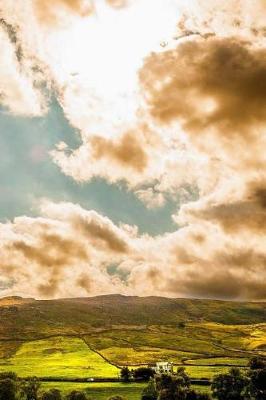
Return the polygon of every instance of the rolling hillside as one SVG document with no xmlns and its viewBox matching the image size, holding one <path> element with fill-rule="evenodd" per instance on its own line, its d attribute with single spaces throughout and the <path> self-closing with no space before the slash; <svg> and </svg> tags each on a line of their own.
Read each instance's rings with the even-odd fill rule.
<svg viewBox="0 0 266 400">
<path fill-rule="evenodd" d="M 0 299 L 0 317 L 1 321 L 0 332 L 0 339 L 21 338 L 26 339 L 49 334 L 59 334 L 84 333 L 100 329 L 108 329 L 114 326 L 124 325 L 140 327 L 146 325 L 164 325 L 175 326 L 182 321 L 199 322 L 212 322 L 230 325 L 257 324 L 266 322 L 266 303 L 243 303 L 206 300 L 174 299 L 155 297 L 129 297 L 118 295 L 100 296 L 89 298 L 82 298 L 39 301 L 32 299 L 24 299 L 17 297 Z"/>
<path fill-rule="evenodd" d="M 198 378 L 210 378 L 233 365 L 245 368 L 251 355 L 266 355 L 266 303 L 241 303 L 207 300 L 173 299 L 154 297 L 128 297 L 116 295 L 87 298 L 66 299 L 43 301 L 13 297 L 0 299 L 0 371 L 13 370 L 21 376 L 27 376 L 31 374 L 45 378 L 51 377 L 57 379 L 118 377 L 120 367 L 127 365 L 133 368 L 140 365 L 144 365 L 161 360 L 172 361 L 176 366 L 184 365 L 191 376 Z"/>
</svg>

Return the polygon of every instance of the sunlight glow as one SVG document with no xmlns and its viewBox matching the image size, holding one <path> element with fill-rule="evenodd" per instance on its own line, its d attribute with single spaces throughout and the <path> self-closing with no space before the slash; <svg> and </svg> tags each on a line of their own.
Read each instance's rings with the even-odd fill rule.
<svg viewBox="0 0 266 400">
<path fill-rule="evenodd" d="M 54 59 L 54 72 L 62 86 L 71 80 L 74 86 L 91 94 L 92 102 L 99 102 L 105 105 L 106 112 L 105 117 L 109 114 L 113 119 L 133 120 L 138 106 L 138 71 L 142 64 L 144 58 L 152 51 L 162 51 L 161 43 L 174 35 L 178 18 L 178 11 L 174 2 L 167 0 L 151 1 L 153 0 L 136 1 L 130 6 L 117 11 L 107 6 L 105 1 L 98 0 L 95 7 L 95 14 L 86 18 L 77 18 L 70 29 L 62 31 L 51 37 L 51 49 Z"/>
</svg>

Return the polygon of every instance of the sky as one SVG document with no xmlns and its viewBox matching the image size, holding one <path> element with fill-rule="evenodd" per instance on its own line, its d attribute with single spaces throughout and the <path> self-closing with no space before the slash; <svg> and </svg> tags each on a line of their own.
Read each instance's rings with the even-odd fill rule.
<svg viewBox="0 0 266 400">
<path fill-rule="evenodd" d="M 211 0 L 12 0 L 0 0 L 0 296 L 17 295 L 44 299 L 118 293 L 126 295 L 178 297 L 257 301 L 266 300 L 266 251 L 265 247 L 266 221 L 266 112 L 266 4 L 265 0 Z"/>
</svg>

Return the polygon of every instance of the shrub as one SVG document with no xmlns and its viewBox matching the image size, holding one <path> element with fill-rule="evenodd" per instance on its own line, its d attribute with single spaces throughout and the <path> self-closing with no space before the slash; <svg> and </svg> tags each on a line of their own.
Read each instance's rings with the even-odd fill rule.
<svg viewBox="0 0 266 400">
<path fill-rule="evenodd" d="M 244 400 L 246 397 L 247 388 L 248 384 L 248 380 L 246 376 L 244 376 L 238 368 L 231 368 L 228 374 L 221 374 L 215 377 L 212 384 L 212 391 L 213 397 L 219 400 Z"/>
<path fill-rule="evenodd" d="M 16 384 L 14 380 L 9 378 L 5 378 L 0 380 L 0 400 L 16 400 Z"/>
<path fill-rule="evenodd" d="M 43 393 L 41 399 L 42 400 L 62 400 L 61 392 L 59 390 L 55 389 L 52 389 L 48 391 Z"/>
<path fill-rule="evenodd" d="M 87 398 L 84 392 L 73 390 L 75 391 L 73 391 L 66 396 L 66 399 L 69 400 L 87 400 Z"/>
</svg>

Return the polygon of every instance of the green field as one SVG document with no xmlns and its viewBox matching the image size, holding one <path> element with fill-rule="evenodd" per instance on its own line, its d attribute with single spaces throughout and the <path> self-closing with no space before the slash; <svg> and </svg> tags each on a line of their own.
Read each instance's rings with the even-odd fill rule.
<svg viewBox="0 0 266 400">
<path fill-rule="evenodd" d="M 119 395 L 126 398 L 128 400 L 139 400 L 142 392 L 146 385 L 147 384 L 132 383 L 128 384 L 120 383 L 68 383 L 64 382 L 54 383 L 43 383 L 41 387 L 41 391 L 45 391 L 54 388 L 59 389 L 63 394 L 67 394 L 73 390 L 78 390 L 86 392 L 89 398 L 97 400 L 106 400 L 112 396 Z M 192 388 L 200 392 L 205 393 L 210 393 L 210 387 L 208 386 L 192 385 Z"/>
<path fill-rule="evenodd" d="M 42 377 L 67 378 L 78 378 L 101 377 L 118 377 L 119 371 L 117 368 L 104 360 L 100 355 L 89 349 L 82 339 L 75 338 L 56 337 L 51 339 L 32 341 L 22 344 L 15 354 L 9 358 L 2 360 L 0 366 L 0 372 L 8 370 L 16 373 L 21 377 L 33 376 Z"/>
<path fill-rule="evenodd" d="M 125 297 L 121 296 L 100 296 L 96 298 L 58 300 L 48 301 L 22 300 L 18 298 L 0 301 L 0 372 L 9 371 L 15 372 L 21 377 L 36 376 L 42 378 L 63 379 L 118 378 L 121 367 L 126 366 L 133 368 L 163 360 L 173 362 L 176 369 L 181 366 L 185 367 L 188 374 L 194 379 L 205 378 L 212 379 L 215 375 L 226 372 L 232 366 L 246 367 L 250 358 L 256 355 L 266 355 L 266 315 L 264 303 L 237 303 L 206 300 L 197 300 Z M 137 400 L 144 386 L 138 384 L 104 383 L 74 383 L 66 382 L 43 383 L 43 388 L 57 387 L 64 392 L 80 388 L 85 389 L 94 400 L 103 400 L 117 393 L 130 400 Z M 200 386 L 199 391 L 209 391 L 208 387 Z"/>
<path fill-rule="evenodd" d="M 142 392 L 146 384 L 142 384 L 132 383 L 128 384 L 120 383 L 91 383 L 87 384 L 81 383 L 65 383 L 43 383 L 41 389 L 42 391 L 47 390 L 53 388 L 59 389 L 62 393 L 66 394 L 74 390 L 80 390 L 86 392 L 89 398 L 97 400 L 106 400 L 112 396 L 119 395 L 126 398 L 128 400 L 139 400 Z"/>
<path fill-rule="evenodd" d="M 227 326 L 219 324 L 191 323 L 184 328 L 154 327 L 139 331 L 120 329 L 111 330 L 97 334 L 86 335 L 79 337 L 70 337 L 60 336 L 11 344 L 8 342 L 5 351 L 5 343 L 2 342 L 2 356 L 0 362 L 0 371 L 12 371 L 23 377 L 34 375 L 39 377 L 64 378 L 105 378 L 118 377 L 120 368 L 126 365 L 132 368 L 163 360 L 172 362 L 177 366 L 184 366 L 192 378 L 211 378 L 217 374 L 227 371 L 232 366 L 246 367 L 252 354 L 265 354 L 262 350 L 257 351 L 256 344 L 261 343 L 265 334 L 265 326 Z"/>
</svg>

